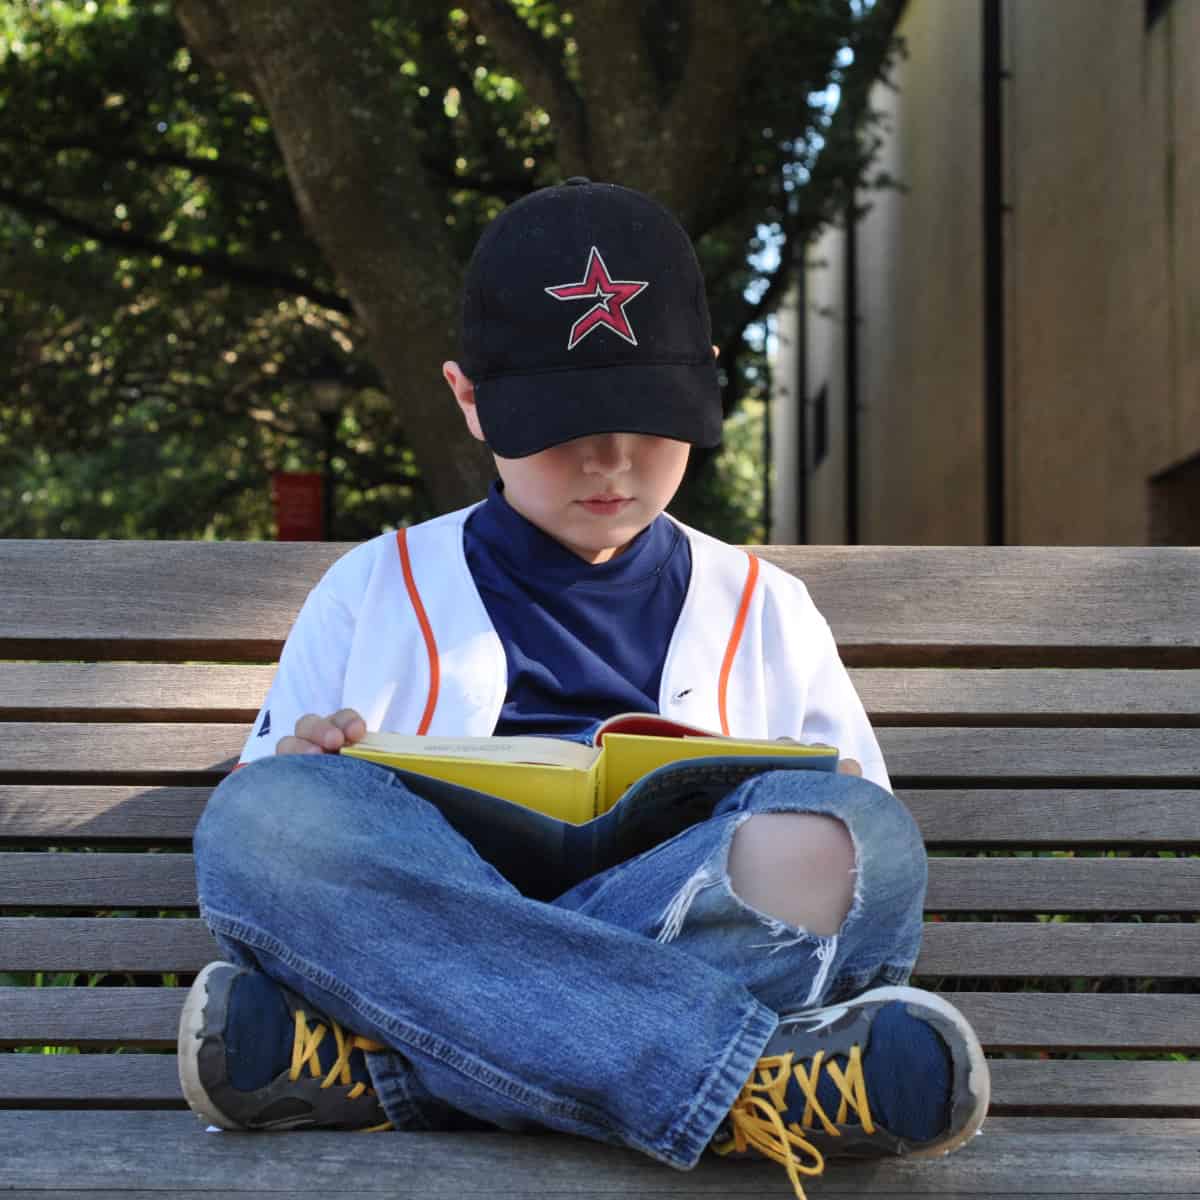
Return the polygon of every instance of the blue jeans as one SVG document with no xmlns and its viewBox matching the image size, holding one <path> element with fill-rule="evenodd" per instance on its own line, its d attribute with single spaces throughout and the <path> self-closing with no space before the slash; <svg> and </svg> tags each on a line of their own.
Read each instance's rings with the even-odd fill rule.
<svg viewBox="0 0 1200 1200">
<path fill-rule="evenodd" d="M 728 1112 L 783 1012 L 818 1007 L 908 977 L 918 950 L 927 865 L 919 832 L 903 804 L 869 781 L 817 771 L 770 771 L 738 785 L 719 802 L 711 818 L 547 901 L 524 896 L 417 794 L 420 785 L 369 762 L 324 754 L 261 759 L 228 777 L 213 793 L 195 834 L 200 911 L 230 960 L 262 970 L 350 1029 L 392 1048 L 366 1057 L 375 1088 L 390 1120 L 400 1129 L 552 1128 L 634 1148 L 679 1168 L 694 1165 Z M 851 910 L 836 937 L 818 937 L 745 905 L 733 892 L 725 869 L 731 840 L 739 823 L 760 812 L 823 813 L 845 822 L 856 850 L 856 890 Z"/>
</svg>

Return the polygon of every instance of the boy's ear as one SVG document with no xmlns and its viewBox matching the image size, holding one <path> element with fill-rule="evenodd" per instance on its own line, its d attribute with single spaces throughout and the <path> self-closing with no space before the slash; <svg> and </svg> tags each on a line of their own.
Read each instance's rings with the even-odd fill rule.
<svg viewBox="0 0 1200 1200">
<path fill-rule="evenodd" d="M 475 401 L 474 384 L 462 371 L 458 364 L 453 360 L 442 363 L 443 376 L 453 393 L 471 434 L 478 440 L 485 441 L 479 420 Z"/>
</svg>

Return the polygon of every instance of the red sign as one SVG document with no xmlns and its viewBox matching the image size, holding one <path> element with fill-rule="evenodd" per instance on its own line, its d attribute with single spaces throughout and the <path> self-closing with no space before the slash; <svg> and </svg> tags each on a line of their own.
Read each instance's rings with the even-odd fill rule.
<svg viewBox="0 0 1200 1200">
<path fill-rule="evenodd" d="M 274 472 L 272 476 L 272 496 L 275 518 L 277 541 L 319 541 L 324 539 L 323 504 L 323 480 L 321 474 L 313 472 Z"/>
</svg>

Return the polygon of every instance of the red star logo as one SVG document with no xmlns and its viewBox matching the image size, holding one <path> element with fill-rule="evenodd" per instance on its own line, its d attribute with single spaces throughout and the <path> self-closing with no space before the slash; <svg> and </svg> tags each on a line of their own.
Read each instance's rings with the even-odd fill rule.
<svg viewBox="0 0 1200 1200">
<path fill-rule="evenodd" d="M 548 287 L 543 290 L 559 301 L 595 300 L 594 304 L 571 328 L 567 349 L 571 350 L 586 336 L 598 327 L 606 326 L 631 345 L 638 344 L 624 310 L 625 305 L 648 286 L 648 281 L 625 281 L 613 280 L 597 248 L 592 246 L 583 279 L 579 282 Z"/>
</svg>

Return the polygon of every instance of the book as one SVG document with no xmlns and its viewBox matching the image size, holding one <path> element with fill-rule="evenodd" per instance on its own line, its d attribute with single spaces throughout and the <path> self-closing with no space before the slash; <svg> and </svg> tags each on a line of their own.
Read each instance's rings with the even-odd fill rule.
<svg viewBox="0 0 1200 1200">
<path fill-rule="evenodd" d="M 587 877 L 647 850 L 707 817 L 727 793 L 750 776 L 773 770 L 836 770 L 839 755 L 835 747 L 774 740 L 733 738 L 652 714 L 634 713 L 611 717 L 598 728 L 590 745 L 554 737 L 444 737 L 372 733 L 340 752 L 394 769 L 414 792 L 433 803 L 478 852 L 527 895 L 548 899 Z"/>
</svg>

